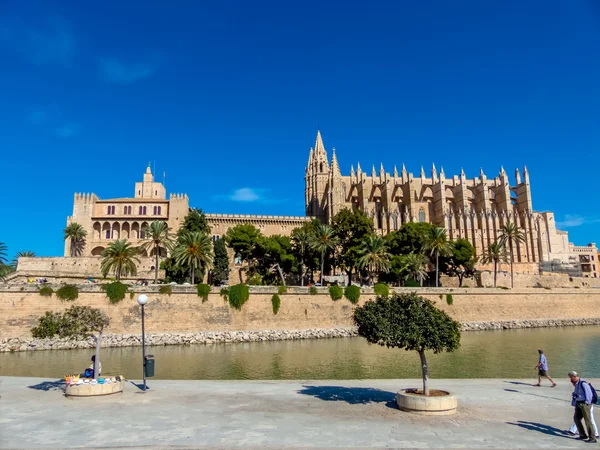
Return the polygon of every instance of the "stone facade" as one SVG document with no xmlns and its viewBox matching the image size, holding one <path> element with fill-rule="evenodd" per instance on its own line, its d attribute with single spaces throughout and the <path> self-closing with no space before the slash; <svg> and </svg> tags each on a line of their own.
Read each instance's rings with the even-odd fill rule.
<svg viewBox="0 0 600 450">
<path fill-rule="evenodd" d="M 537 212 L 533 210 L 528 169 L 515 170 L 515 184 L 511 185 L 507 174 L 502 167 L 498 176 L 489 179 L 481 169 L 479 176 L 468 179 L 463 170 L 459 175 L 447 177 L 441 167 L 439 173 L 433 164 L 429 178 L 422 167 L 418 178 L 408 172 L 403 164 L 399 172 L 395 166 L 391 174 L 385 171 L 382 164 L 377 172 L 374 165 L 370 174 L 364 172 L 358 163 L 356 171 L 352 166 L 349 175 L 342 175 L 334 147 L 330 163 L 320 132 L 318 131 L 315 146 L 311 148 L 305 174 L 305 193 L 306 215 L 318 217 L 325 224 L 343 208 L 363 210 L 372 218 L 377 232 L 382 235 L 398 229 L 406 222 L 428 222 L 447 229 L 449 238 L 453 240 L 461 238 L 469 240 L 475 248 L 478 255 L 482 255 L 490 243 L 498 240 L 500 227 L 509 221 L 515 222 L 525 233 L 525 243 L 513 243 L 516 263 L 526 263 L 557 260 L 567 263 L 572 256 L 567 232 L 557 230 L 553 212 Z"/>
</svg>

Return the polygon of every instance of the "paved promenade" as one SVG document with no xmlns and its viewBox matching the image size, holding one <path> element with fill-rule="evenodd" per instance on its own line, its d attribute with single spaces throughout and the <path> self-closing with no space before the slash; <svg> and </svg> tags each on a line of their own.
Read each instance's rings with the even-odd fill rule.
<svg viewBox="0 0 600 450">
<path fill-rule="evenodd" d="M 64 398 L 61 384 L 53 380 L 30 378 L 0 377 L 0 448 L 74 448 L 78 447 L 143 448 L 151 447 L 236 449 L 243 448 L 365 448 L 369 447 L 388 448 L 593 448 L 600 444 L 589 444 L 575 440 L 561 432 L 571 425 L 572 410 L 570 402 L 572 388 L 567 379 L 559 379 L 557 388 L 531 386 L 532 380 L 433 380 L 432 386 L 451 390 L 459 396 L 459 413 L 445 417 L 423 417 L 396 410 L 394 401 L 396 389 L 419 385 L 420 380 L 298 381 L 150 381 L 151 390 L 144 394 L 132 383 L 127 385 L 124 394 L 99 398 Z"/>
</svg>

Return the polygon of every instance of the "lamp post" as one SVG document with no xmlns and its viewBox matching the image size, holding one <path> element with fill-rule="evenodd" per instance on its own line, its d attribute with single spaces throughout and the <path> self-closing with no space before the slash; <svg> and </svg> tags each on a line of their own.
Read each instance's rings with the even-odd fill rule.
<svg viewBox="0 0 600 450">
<path fill-rule="evenodd" d="M 148 298 L 146 294 L 142 294 L 137 297 L 137 301 L 140 306 L 141 304 L 142 328 L 142 341 L 143 363 L 143 391 L 146 392 L 146 365 L 145 344 L 145 340 L 144 317 L 144 305 L 148 302 Z"/>
</svg>

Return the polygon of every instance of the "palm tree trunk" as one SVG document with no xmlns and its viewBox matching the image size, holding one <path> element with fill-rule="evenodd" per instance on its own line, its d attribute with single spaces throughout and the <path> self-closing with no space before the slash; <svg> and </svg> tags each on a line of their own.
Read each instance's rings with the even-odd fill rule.
<svg viewBox="0 0 600 450">
<path fill-rule="evenodd" d="M 304 271 L 305 273 L 304 264 L 304 258 L 302 255 L 301 260 L 301 286 L 304 286 Z"/>
<path fill-rule="evenodd" d="M 498 287 L 497 286 L 497 262 L 498 261 L 494 260 L 494 288 Z"/>
<path fill-rule="evenodd" d="M 158 274 L 159 266 L 158 268 L 159 260 L 158 251 L 158 247 L 159 246 L 155 245 L 155 277 L 154 284 L 157 284 L 158 278 Z"/>
<path fill-rule="evenodd" d="M 191 273 L 191 284 L 194 285 L 194 267 L 192 264 L 190 269 Z"/>
<path fill-rule="evenodd" d="M 419 354 L 421 363 L 422 372 L 423 390 L 423 395 L 428 397 L 429 393 L 428 380 L 428 366 L 426 356 L 424 350 L 418 350 Z"/>
<path fill-rule="evenodd" d="M 115 272 L 117 282 L 118 281 L 120 281 L 121 273 L 121 267 L 119 266 L 117 266 L 117 268 Z"/>
<path fill-rule="evenodd" d="M 321 258 L 321 268 L 320 283 L 322 287 L 323 285 L 323 279 L 324 265 L 324 261 L 325 251 L 322 251 Z"/>
<path fill-rule="evenodd" d="M 438 266 L 439 254 L 440 253 L 436 252 L 436 287 L 440 287 L 438 285 L 439 275 L 439 271 Z"/>
<path fill-rule="evenodd" d="M 509 239 L 510 253 L 510 258 L 511 276 L 511 288 L 514 288 L 514 283 L 513 264 L 513 254 L 512 241 L 513 240 Z"/>
</svg>

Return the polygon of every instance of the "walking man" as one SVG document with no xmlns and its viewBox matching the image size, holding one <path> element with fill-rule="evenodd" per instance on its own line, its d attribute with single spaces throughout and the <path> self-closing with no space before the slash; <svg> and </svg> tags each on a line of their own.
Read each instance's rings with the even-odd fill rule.
<svg viewBox="0 0 600 450">
<path fill-rule="evenodd" d="M 572 396 L 572 404 L 575 408 L 574 415 L 574 419 L 579 435 L 578 439 L 593 443 L 597 442 L 591 420 L 591 411 L 593 395 L 589 384 L 578 376 L 577 372 L 571 371 L 568 375 L 571 381 L 574 386 L 574 390 Z M 585 428 L 582 422 L 582 418 L 585 423 Z"/>
<path fill-rule="evenodd" d="M 541 382 L 542 376 L 546 377 L 552 384 L 551 388 L 556 386 L 556 384 L 553 380 L 548 373 L 548 365 L 547 360 L 542 349 L 538 350 L 539 356 L 539 361 L 535 369 L 538 370 L 538 384 L 535 386 L 541 386 Z"/>
</svg>

